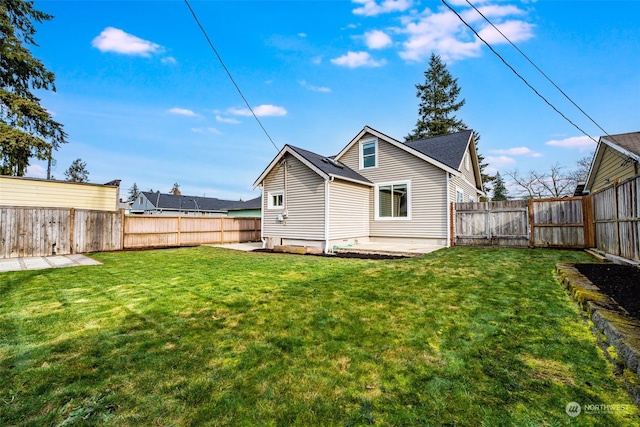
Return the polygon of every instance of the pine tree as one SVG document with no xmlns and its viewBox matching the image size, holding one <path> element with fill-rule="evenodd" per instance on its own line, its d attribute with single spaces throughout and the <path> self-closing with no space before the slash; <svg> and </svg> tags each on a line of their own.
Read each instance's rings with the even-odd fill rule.
<svg viewBox="0 0 640 427">
<path fill-rule="evenodd" d="M 74 160 L 68 169 L 64 173 L 66 181 L 82 183 L 84 182 L 88 182 L 89 173 L 86 168 L 86 163 L 79 158 Z"/>
<path fill-rule="evenodd" d="M 53 151 L 66 142 L 66 135 L 61 124 L 53 120 L 51 114 L 40 105 L 40 99 L 33 94 L 32 90 L 50 90 L 55 91 L 54 74 L 46 69 L 40 61 L 34 58 L 25 45 L 37 46 L 33 37 L 36 32 L 34 24 L 50 20 L 52 16 L 34 9 L 32 1 L 16 0 L 1 0 L 0 5 L 0 174 L 23 176 L 29 163 L 29 159 L 34 156 L 42 160 L 50 159 Z"/>
<path fill-rule="evenodd" d="M 172 188 L 169 192 L 170 194 L 177 195 L 181 195 L 180 186 L 177 182 L 175 183 L 174 183 Z"/>
<path fill-rule="evenodd" d="M 460 93 L 460 88 L 457 83 L 457 78 L 453 78 L 439 56 L 432 54 L 430 58 L 429 69 L 424 72 L 425 83 L 416 85 L 417 92 L 416 96 L 420 99 L 419 110 L 419 118 L 412 133 L 405 137 L 406 141 L 423 139 L 428 137 L 452 133 L 466 129 L 466 126 L 462 120 L 456 118 L 454 114 L 465 104 L 466 100 L 457 101 Z"/>
<path fill-rule="evenodd" d="M 504 180 L 501 176 L 499 172 L 497 172 L 494 179 L 493 194 L 492 201 L 504 201 L 508 200 L 508 193 L 505 184 Z"/>
<path fill-rule="evenodd" d="M 139 196 L 140 195 L 140 191 L 138 187 L 136 182 L 135 181 L 130 189 L 129 187 L 129 196 L 128 201 L 132 201 L 136 200 Z"/>
</svg>

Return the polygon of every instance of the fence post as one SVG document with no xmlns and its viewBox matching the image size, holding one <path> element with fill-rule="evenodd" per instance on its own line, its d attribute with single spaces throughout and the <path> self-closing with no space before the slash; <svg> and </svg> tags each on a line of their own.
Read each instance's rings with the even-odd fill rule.
<svg viewBox="0 0 640 427">
<path fill-rule="evenodd" d="M 180 247 L 181 245 L 181 216 L 178 216 L 177 219 L 177 246 Z"/>
<path fill-rule="evenodd" d="M 221 243 L 224 244 L 225 242 L 224 230 L 225 224 L 225 219 L 224 217 L 220 217 L 220 225 L 221 239 Z"/>
<path fill-rule="evenodd" d="M 120 209 L 120 246 L 119 250 L 123 250 L 124 249 L 124 245 L 125 225 L 125 218 L 124 209 Z"/>
<path fill-rule="evenodd" d="M 535 236 L 534 223 L 534 201 L 531 197 L 528 201 L 528 213 L 529 225 L 530 241 L 530 245 L 531 247 L 535 247 L 535 239 L 534 234 Z"/>
<path fill-rule="evenodd" d="M 69 221 L 69 226 L 70 252 L 71 254 L 75 254 L 75 208 L 70 208 Z"/>
<path fill-rule="evenodd" d="M 450 233 L 450 245 L 451 247 L 455 246 L 455 207 L 454 202 L 450 202 L 450 225 L 449 223 L 450 230 L 449 235 Z"/>
<path fill-rule="evenodd" d="M 583 220 L 584 226 L 583 230 L 584 238 L 584 244 L 586 248 L 591 248 L 595 247 L 595 226 L 593 218 L 593 209 L 592 196 L 588 195 L 582 197 L 582 202 Z"/>
</svg>

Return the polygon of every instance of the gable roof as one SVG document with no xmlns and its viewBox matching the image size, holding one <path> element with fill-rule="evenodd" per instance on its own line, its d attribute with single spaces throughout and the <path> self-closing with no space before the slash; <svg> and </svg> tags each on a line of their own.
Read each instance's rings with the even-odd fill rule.
<svg viewBox="0 0 640 427">
<path fill-rule="evenodd" d="M 366 125 L 335 157 L 339 159 L 355 144 L 366 134 L 368 133 L 377 137 L 395 146 L 440 168 L 457 176 L 461 174 L 458 168 L 459 164 L 454 167 L 448 165 L 424 153 L 417 150 L 413 147 L 397 140 Z M 442 137 L 434 137 L 428 139 L 440 138 Z"/>
<path fill-rule="evenodd" d="M 601 136 L 599 139 L 597 148 L 590 168 L 585 187 L 587 189 L 591 189 L 595 178 L 596 171 L 597 171 L 604 155 L 604 148 L 609 147 L 615 150 L 621 154 L 621 156 L 628 158 L 640 163 L 640 131 L 620 134 Z"/>
<path fill-rule="evenodd" d="M 427 156 L 428 156 L 448 166 L 457 170 L 461 170 L 461 165 L 467 148 L 471 140 L 473 130 L 466 130 L 460 132 L 428 138 L 420 140 L 403 142 L 404 144 Z"/>
<path fill-rule="evenodd" d="M 213 198 L 194 196 L 166 194 L 157 192 L 141 192 L 156 209 L 162 209 L 188 211 L 224 212 L 230 208 L 247 202 L 224 200 Z"/>
<path fill-rule="evenodd" d="M 326 157 L 313 152 L 286 144 L 283 148 L 262 173 L 254 183 L 254 188 L 259 185 L 273 168 L 288 153 L 300 161 L 316 173 L 325 179 L 335 178 L 358 183 L 370 186 L 374 184 L 366 178 L 336 160 L 335 157 Z"/>
</svg>

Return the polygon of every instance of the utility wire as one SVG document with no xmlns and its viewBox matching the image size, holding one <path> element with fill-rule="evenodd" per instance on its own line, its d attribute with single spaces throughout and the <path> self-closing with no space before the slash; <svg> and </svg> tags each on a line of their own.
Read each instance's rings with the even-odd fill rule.
<svg viewBox="0 0 640 427">
<path fill-rule="evenodd" d="M 569 97 L 549 76 L 545 73 L 516 45 L 497 27 L 470 1 L 466 0 L 467 3 L 488 23 L 513 47 L 538 71 L 569 101 L 593 123 L 606 135 L 609 136 L 609 134 L 588 114 Z"/>
<path fill-rule="evenodd" d="M 559 110 L 541 94 L 523 77 L 487 42 L 479 35 L 477 31 L 464 20 L 457 11 L 450 6 L 445 0 L 441 0 L 443 4 L 459 18 L 461 22 L 471 30 L 496 56 L 540 98 L 568 122 L 581 132 L 583 134 L 592 140 L 597 143 L 598 142 Z"/>
<path fill-rule="evenodd" d="M 201 24 L 196 14 L 192 8 L 188 0 L 183 0 L 190 11 L 196 23 L 202 32 L 206 39 L 209 45 L 215 54 L 229 78 L 233 84 L 243 100 L 245 104 L 271 143 L 275 147 L 277 151 L 281 151 L 280 150 L 271 137 L 256 114 L 233 77 L 229 70 L 226 66 L 223 60 L 210 39 L 206 31 Z"/>
</svg>

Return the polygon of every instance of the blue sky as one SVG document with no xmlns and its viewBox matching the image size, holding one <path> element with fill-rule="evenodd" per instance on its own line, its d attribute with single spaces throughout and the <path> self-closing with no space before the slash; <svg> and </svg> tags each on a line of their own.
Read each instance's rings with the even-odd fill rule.
<svg viewBox="0 0 640 427">
<path fill-rule="evenodd" d="M 596 145 L 536 96 L 439 1 L 393 0 L 315 1 L 191 1 L 191 5 L 221 57 L 278 148 L 287 143 L 326 155 L 337 154 L 366 124 L 401 141 L 413 128 L 418 117 L 415 84 L 423 82 L 431 52 L 441 55 L 460 86 L 467 103 L 456 115 L 482 136 L 478 147 L 489 163 L 489 172 L 513 170 L 545 170 L 557 162 L 569 170 Z M 184 194 L 243 200 L 260 195 L 251 185 L 277 152 L 246 108 L 183 1 L 98 1 L 36 0 L 35 7 L 56 17 L 39 26 L 33 53 L 56 75 L 57 92 L 40 92 L 43 105 L 65 126 L 69 142 L 55 152 L 54 178 L 62 179 L 73 159 L 82 158 L 87 164 L 90 182 L 102 183 L 119 178 L 123 195 L 135 181 L 141 189 L 168 191 L 176 181 Z M 516 44 L 609 134 L 640 131 L 640 1 L 473 1 L 473 3 Z M 474 12 L 464 0 L 450 0 L 450 4 L 539 92 L 595 140 L 604 133 L 583 115 Z M 28 176 L 46 177 L 46 163 L 33 160 Z"/>
</svg>

